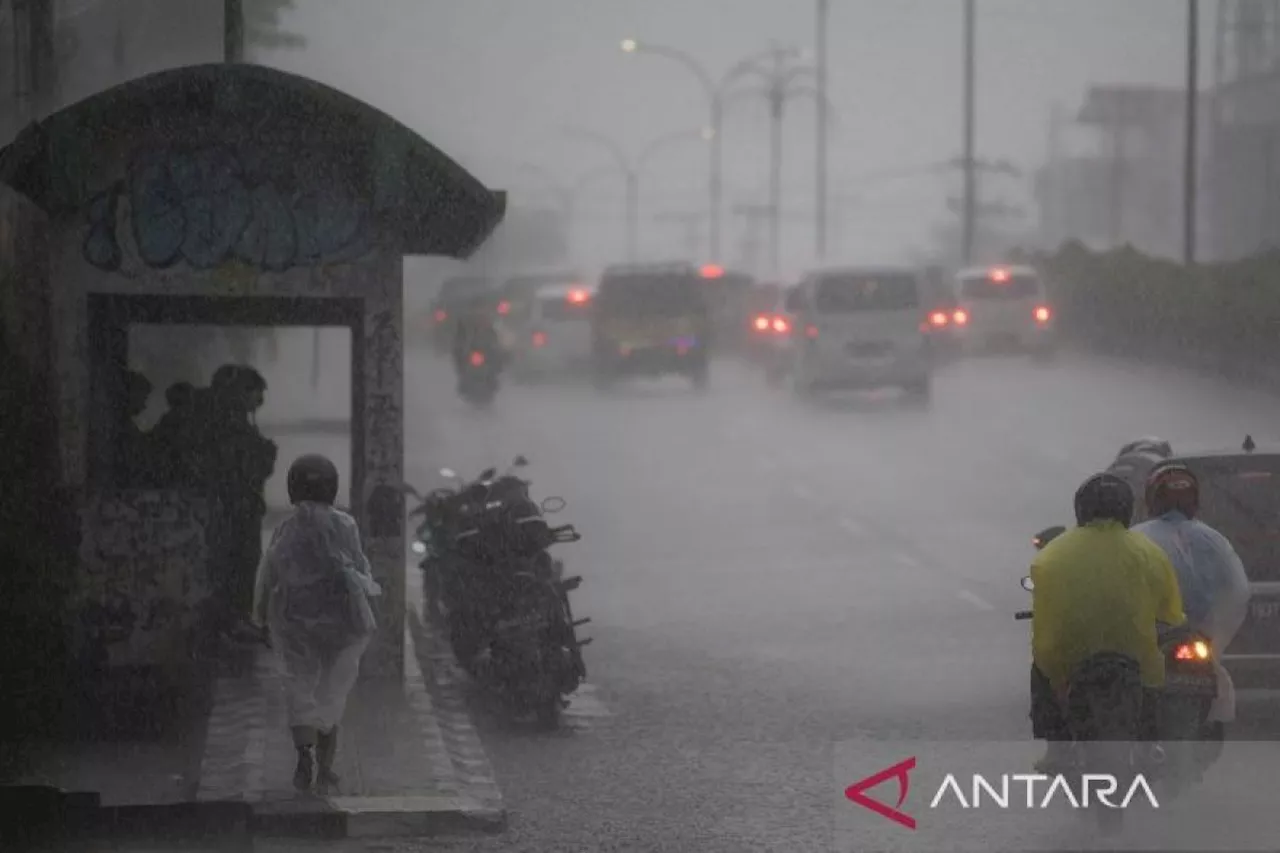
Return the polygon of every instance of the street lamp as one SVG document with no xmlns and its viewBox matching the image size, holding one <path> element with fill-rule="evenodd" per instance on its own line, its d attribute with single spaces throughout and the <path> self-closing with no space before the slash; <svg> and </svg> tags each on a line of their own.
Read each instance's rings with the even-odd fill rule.
<svg viewBox="0 0 1280 853">
<path fill-rule="evenodd" d="M 565 133 L 594 143 L 606 149 L 614 159 L 617 169 L 624 175 L 626 183 L 626 201 L 627 257 L 633 263 L 637 258 L 639 219 L 639 178 L 641 169 L 650 158 L 673 143 L 699 138 L 705 141 L 713 141 L 719 136 L 710 128 L 703 128 L 696 131 L 683 131 L 665 135 L 653 140 L 633 158 L 628 156 L 624 149 L 615 141 L 607 136 L 585 128 L 568 127 Z"/>
<path fill-rule="evenodd" d="M 804 59 L 804 54 L 794 49 L 777 47 L 770 52 L 767 62 L 754 61 L 744 66 L 742 74 L 757 76 L 764 85 L 756 92 L 766 99 L 770 108 L 771 126 L 770 177 L 770 223 L 771 259 L 773 270 L 778 271 L 780 262 L 781 204 L 782 129 L 786 103 L 795 96 L 810 95 L 818 99 L 820 112 L 827 113 L 829 108 L 820 89 L 806 82 L 808 78 L 816 76 L 815 68 Z M 825 227 L 825 223 L 819 221 L 819 227 Z"/>
<path fill-rule="evenodd" d="M 628 54 L 644 54 L 664 58 L 679 64 L 695 76 L 704 90 L 708 99 L 710 116 L 707 138 L 709 142 L 709 245 L 711 260 L 719 260 L 721 247 L 721 217 L 723 186 L 722 159 L 723 115 L 726 90 L 735 81 L 745 74 L 760 60 L 772 55 L 774 51 L 766 51 L 746 57 L 731 68 L 717 80 L 700 62 L 687 52 L 671 47 L 649 43 L 627 38 L 620 42 L 621 51 Z"/>
</svg>

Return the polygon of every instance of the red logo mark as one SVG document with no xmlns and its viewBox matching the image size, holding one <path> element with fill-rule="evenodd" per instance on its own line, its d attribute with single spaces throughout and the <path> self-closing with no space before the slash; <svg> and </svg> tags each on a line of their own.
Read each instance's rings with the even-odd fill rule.
<svg viewBox="0 0 1280 853">
<path fill-rule="evenodd" d="M 916 767 L 916 757 L 911 757 L 861 780 L 852 785 L 845 790 L 845 796 L 852 802 L 870 810 L 909 829 L 916 830 L 917 823 L 913 817 L 900 810 L 909 792 L 909 772 Z M 898 780 L 899 796 L 895 807 L 891 807 L 880 801 L 867 796 L 865 792 L 893 778 Z"/>
</svg>

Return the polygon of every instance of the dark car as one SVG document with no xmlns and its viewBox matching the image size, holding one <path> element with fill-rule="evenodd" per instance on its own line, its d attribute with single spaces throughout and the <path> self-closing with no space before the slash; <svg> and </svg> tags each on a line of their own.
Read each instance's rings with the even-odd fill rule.
<svg viewBox="0 0 1280 853">
<path fill-rule="evenodd" d="M 699 388 L 705 388 L 708 380 L 713 334 L 713 318 L 699 271 L 690 264 L 642 264 L 610 267 L 603 272 L 597 292 L 592 319 L 592 356 L 594 377 L 599 385 L 608 385 L 621 378 L 632 376 L 686 375 Z"/>
<path fill-rule="evenodd" d="M 1241 449 L 1203 452 L 1175 453 L 1169 443 L 1158 439 L 1142 439 L 1125 446 L 1110 469 L 1128 481 L 1138 499 L 1134 523 L 1147 519 L 1143 498 L 1146 477 L 1156 465 L 1171 461 L 1187 466 L 1199 480 L 1201 489 L 1199 518 L 1229 539 L 1240 557 L 1250 580 L 1252 595 L 1246 619 L 1222 658 L 1237 687 L 1280 686 L 1280 448 L 1262 449 L 1247 437 Z"/>
</svg>

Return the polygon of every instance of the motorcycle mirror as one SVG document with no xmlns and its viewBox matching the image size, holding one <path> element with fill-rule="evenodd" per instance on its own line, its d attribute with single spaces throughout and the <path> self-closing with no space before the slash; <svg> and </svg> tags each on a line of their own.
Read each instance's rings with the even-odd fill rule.
<svg viewBox="0 0 1280 853">
<path fill-rule="evenodd" d="M 481 482 L 491 481 L 496 476 L 497 472 L 495 468 L 491 467 L 481 472 L 481 473 L 477 479 Z"/>
<path fill-rule="evenodd" d="M 513 467 L 524 467 L 529 465 L 529 461 L 524 455 L 519 455 L 515 457 L 512 463 Z"/>
<path fill-rule="evenodd" d="M 1062 526 L 1059 525 L 1046 528 L 1035 535 L 1032 540 L 1033 544 L 1037 550 L 1043 549 L 1050 542 L 1065 532 L 1066 528 Z"/>
<path fill-rule="evenodd" d="M 1025 576 L 1021 578 L 1021 585 L 1024 590 L 1031 592 L 1034 590 L 1034 584 L 1032 578 L 1029 576 Z"/>
<path fill-rule="evenodd" d="M 552 496 L 543 500 L 540 505 L 542 511 L 549 514 L 553 514 L 560 511 L 565 507 L 567 502 L 563 498 L 556 496 Z"/>
<path fill-rule="evenodd" d="M 439 469 L 439 474 L 446 479 L 455 479 L 459 476 L 454 470 L 446 467 Z"/>
</svg>

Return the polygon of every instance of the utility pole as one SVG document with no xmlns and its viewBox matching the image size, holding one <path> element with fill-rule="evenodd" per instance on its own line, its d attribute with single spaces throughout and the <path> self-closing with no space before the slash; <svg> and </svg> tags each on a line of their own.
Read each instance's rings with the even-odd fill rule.
<svg viewBox="0 0 1280 853">
<path fill-rule="evenodd" d="M 1184 201 L 1184 232 L 1183 247 L 1184 263 L 1190 265 L 1195 263 L 1197 214 L 1196 196 L 1197 166 L 1197 121 L 1199 0 L 1188 0 L 1187 41 L 1187 67 L 1185 125 Z"/>
<path fill-rule="evenodd" d="M 224 62 L 229 63 L 239 63 L 244 61 L 245 25 L 243 0 L 224 0 Z"/>
<path fill-rule="evenodd" d="M 827 189 L 828 157 L 828 103 L 827 96 L 828 74 L 827 29 L 830 9 L 830 0 L 817 0 L 816 29 L 815 37 L 816 51 L 816 77 L 817 101 L 815 199 L 816 207 L 815 250 L 818 261 L 825 260 L 828 238 L 828 212 Z"/>
<path fill-rule="evenodd" d="M 975 0 L 964 0 L 963 101 L 964 200 L 962 250 L 964 264 L 968 267 L 972 262 L 974 251 L 976 210 L 975 139 Z"/>
<path fill-rule="evenodd" d="M 1007 213 L 999 204 L 988 205 L 983 202 L 978 179 L 980 175 L 999 175 L 1015 178 L 1022 177 L 1023 171 L 1016 165 L 1006 160 L 995 161 L 975 157 L 971 155 L 954 159 L 949 164 L 950 168 L 960 168 L 964 175 L 964 191 L 960 199 L 948 199 L 948 209 L 960 216 L 962 236 L 961 254 L 964 265 L 968 266 L 973 264 L 977 255 L 977 243 L 978 225 L 983 218 L 990 215 Z"/>
</svg>

